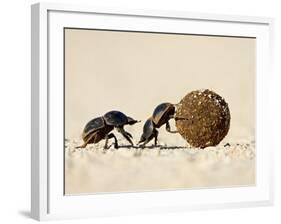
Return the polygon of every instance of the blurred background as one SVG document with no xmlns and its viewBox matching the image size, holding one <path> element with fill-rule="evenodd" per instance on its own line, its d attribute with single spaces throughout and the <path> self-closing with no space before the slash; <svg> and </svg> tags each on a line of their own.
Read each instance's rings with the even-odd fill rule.
<svg viewBox="0 0 281 224">
<path fill-rule="evenodd" d="M 109 110 L 119 110 L 143 122 L 152 115 L 154 108 L 162 102 L 178 103 L 185 95 L 191 91 L 199 89 L 211 89 L 223 97 L 229 105 L 231 116 L 231 124 L 228 137 L 237 139 L 245 137 L 254 136 L 255 124 L 255 38 L 224 37 L 146 33 L 89 30 L 75 29 L 66 29 L 65 34 L 65 124 L 66 138 L 76 138 L 80 136 L 85 124 L 94 117 L 101 116 Z M 143 123 L 129 128 L 133 129 L 143 125 Z"/>
</svg>

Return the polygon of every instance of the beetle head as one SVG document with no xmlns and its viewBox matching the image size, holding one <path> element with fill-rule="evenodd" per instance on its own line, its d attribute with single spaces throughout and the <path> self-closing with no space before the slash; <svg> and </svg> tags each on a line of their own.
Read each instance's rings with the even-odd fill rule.
<svg viewBox="0 0 281 224">
<path fill-rule="evenodd" d="M 130 117 L 126 117 L 129 119 L 128 120 L 127 124 L 132 125 L 136 124 L 134 123 L 142 122 L 137 120 L 136 120 Z"/>
</svg>

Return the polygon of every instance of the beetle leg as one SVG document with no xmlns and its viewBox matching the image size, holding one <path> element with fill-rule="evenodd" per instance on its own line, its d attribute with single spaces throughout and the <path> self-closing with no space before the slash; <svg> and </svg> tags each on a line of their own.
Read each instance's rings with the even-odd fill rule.
<svg viewBox="0 0 281 224">
<path fill-rule="evenodd" d="M 86 141 L 85 143 L 84 141 L 84 144 L 80 146 L 74 147 L 77 148 L 85 148 L 90 141 L 90 139 L 91 141 L 94 136 L 95 138 L 96 133 L 94 132 Z"/>
<path fill-rule="evenodd" d="M 108 149 L 108 140 L 109 138 L 107 134 L 105 137 L 105 142 L 104 149 Z"/>
<path fill-rule="evenodd" d="M 154 132 L 155 130 L 154 134 L 154 138 L 155 146 L 157 146 L 158 136 L 158 132 L 155 128 Z"/>
<path fill-rule="evenodd" d="M 140 145 L 138 146 L 143 149 L 145 146 L 151 139 L 147 139 Z"/>
<path fill-rule="evenodd" d="M 143 135 L 142 134 L 141 138 L 137 144 L 138 145 L 141 143 L 145 141 L 145 139 Z"/>
<path fill-rule="evenodd" d="M 146 138 L 142 137 L 138 144 L 140 148 L 144 148 L 146 144 L 150 142 L 154 137 L 155 139 L 155 143 L 157 144 L 158 131 L 155 129 L 152 134 L 149 138 Z M 141 143 L 143 144 L 140 144 Z"/>
<path fill-rule="evenodd" d="M 131 134 L 128 132 L 125 133 L 131 138 L 133 138 Z"/>
<path fill-rule="evenodd" d="M 113 133 L 109 133 L 111 134 L 106 135 L 105 140 L 105 144 L 104 149 L 108 149 L 108 141 L 110 138 L 114 138 L 115 141 L 114 146 L 117 150 L 119 146 L 118 147 L 118 142 L 116 137 Z"/>
<path fill-rule="evenodd" d="M 175 119 L 176 121 L 179 120 L 190 120 L 188 118 L 180 117 L 176 117 L 175 115 L 171 115 L 170 114 L 169 119 Z"/>
<path fill-rule="evenodd" d="M 166 123 L 166 130 L 171 133 L 178 133 L 178 131 L 171 131 L 170 125 L 168 120 Z"/>
<path fill-rule="evenodd" d="M 129 143 L 130 141 L 130 143 L 133 147 L 134 145 L 131 139 L 130 138 L 131 134 L 127 132 L 122 128 L 124 127 L 118 127 L 117 129 L 123 136 Z"/>
<path fill-rule="evenodd" d="M 77 146 L 75 147 L 76 149 L 81 148 L 85 148 L 87 144 L 87 143 L 82 144 L 84 145 Z"/>
<path fill-rule="evenodd" d="M 173 115 L 171 115 L 170 114 L 169 119 L 174 119 L 175 117 L 174 113 Z"/>
</svg>

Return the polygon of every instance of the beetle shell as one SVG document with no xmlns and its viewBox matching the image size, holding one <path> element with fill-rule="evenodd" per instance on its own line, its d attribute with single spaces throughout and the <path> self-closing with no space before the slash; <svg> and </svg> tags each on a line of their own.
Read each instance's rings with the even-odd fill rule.
<svg viewBox="0 0 281 224">
<path fill-rule="evenodd" d="M 97 117 L 99 118 L 95 118 L 89 121 L 86 125 L 83 131 L 84 136 L 85 135 L 88 135 L 89 133 L 104 127 L 105 125 L 104 121 L 102 117 Z"/>
<path fill-rule="evenodd" d="M 153 121 L 156 127 L 158 128 L 160 127 L 167 122 L 170 118 L 170 116 L 175 114 L 175 108 L 173 104 L 169 103 L 163 103 L 159 105 L 155 108 L 155 109 L 152 116 Z"/>
<path fill-rule="evenodd" d="M 89 136 L 93 134 L 93 133 L 98 131 L 99 130 L 104 129 L 105 127 L 104 119 L 101 117 L 97 117 L 99 118 L 95 118 L 88 122 L 85 127 L 82 134 L 82 139 L 86 142 L 88 140 Z M 105 130 L 105 132 L 108 132 L 108 130 Z M 112 129 L 114 128 L 110 127 L 112 131 Z"/>
<path fill-rule="evenodd" d="M 143 131 L 142 138 L 145 139 L 150 139 L 153 134 L 154 130 L 154 125 L 152 119 L 153 118 L 149 118 L 145 123 L 143 127 Z"/>
<path fill-rule="evenodd" d="M 104 128 L 100 129 L 94 131 L 89 133 L 88 135 L 84 137 L 83 141 L 88 143 L 86 144 L 97 143 L 103 139 L 105 139 L 106 135 L 113 130 L 113 127 L 111 126 L 105 126 Z"/>
<path fill-rule="evenodd" d="M 128 123 L 128 119 L 126 115 L 123 113 L 119 111 L 109 111 L 111 112 L 107 112 L 104 116 L 105 121 L 107 125 L 116 126 L 114 127 L 118 126 L 122 126 Z"/>
</svg>

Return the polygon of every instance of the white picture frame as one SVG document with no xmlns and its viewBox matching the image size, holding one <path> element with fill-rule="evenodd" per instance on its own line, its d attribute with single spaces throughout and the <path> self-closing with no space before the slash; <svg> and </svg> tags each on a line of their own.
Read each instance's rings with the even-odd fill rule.
<svg viewBox="0 0 281 224">
<path fill-rule="evenodd" d="M 273 201 L 273 148 L 271 136 L 268 130 L 272 127 L 270 108 L 266 106 L 270 96 L 270 87 L 272 78 L 273 18 L 243 16 L 221 15 L 184 12 L 175 12 L 140 10 L 98 9 L 94 7 L 60 4 L 38 3 L 31 6 L 32 48 L 32 112 L 31 185 L 31 214 L 34 219 L 42 220 L 104 216 L 144 213 L 183 211 L 195 209 L 201 209 L 258 206 L 271 205 Z M 256 186 L 210 189 L 195 189 L 170 191 L 105 194 L 73 196 L 65 196 L 63 192 L 63 146 L 59 139 L 62 135 L 63 115 L 63 90 L 63 43 L 63 27 L 95 28 L 117 30 L 151 31 L 226 36 L 249 36 L 257 38 L 256 66 L 256 145 L 257 151 L 256 174 Z"/>
</svg>

